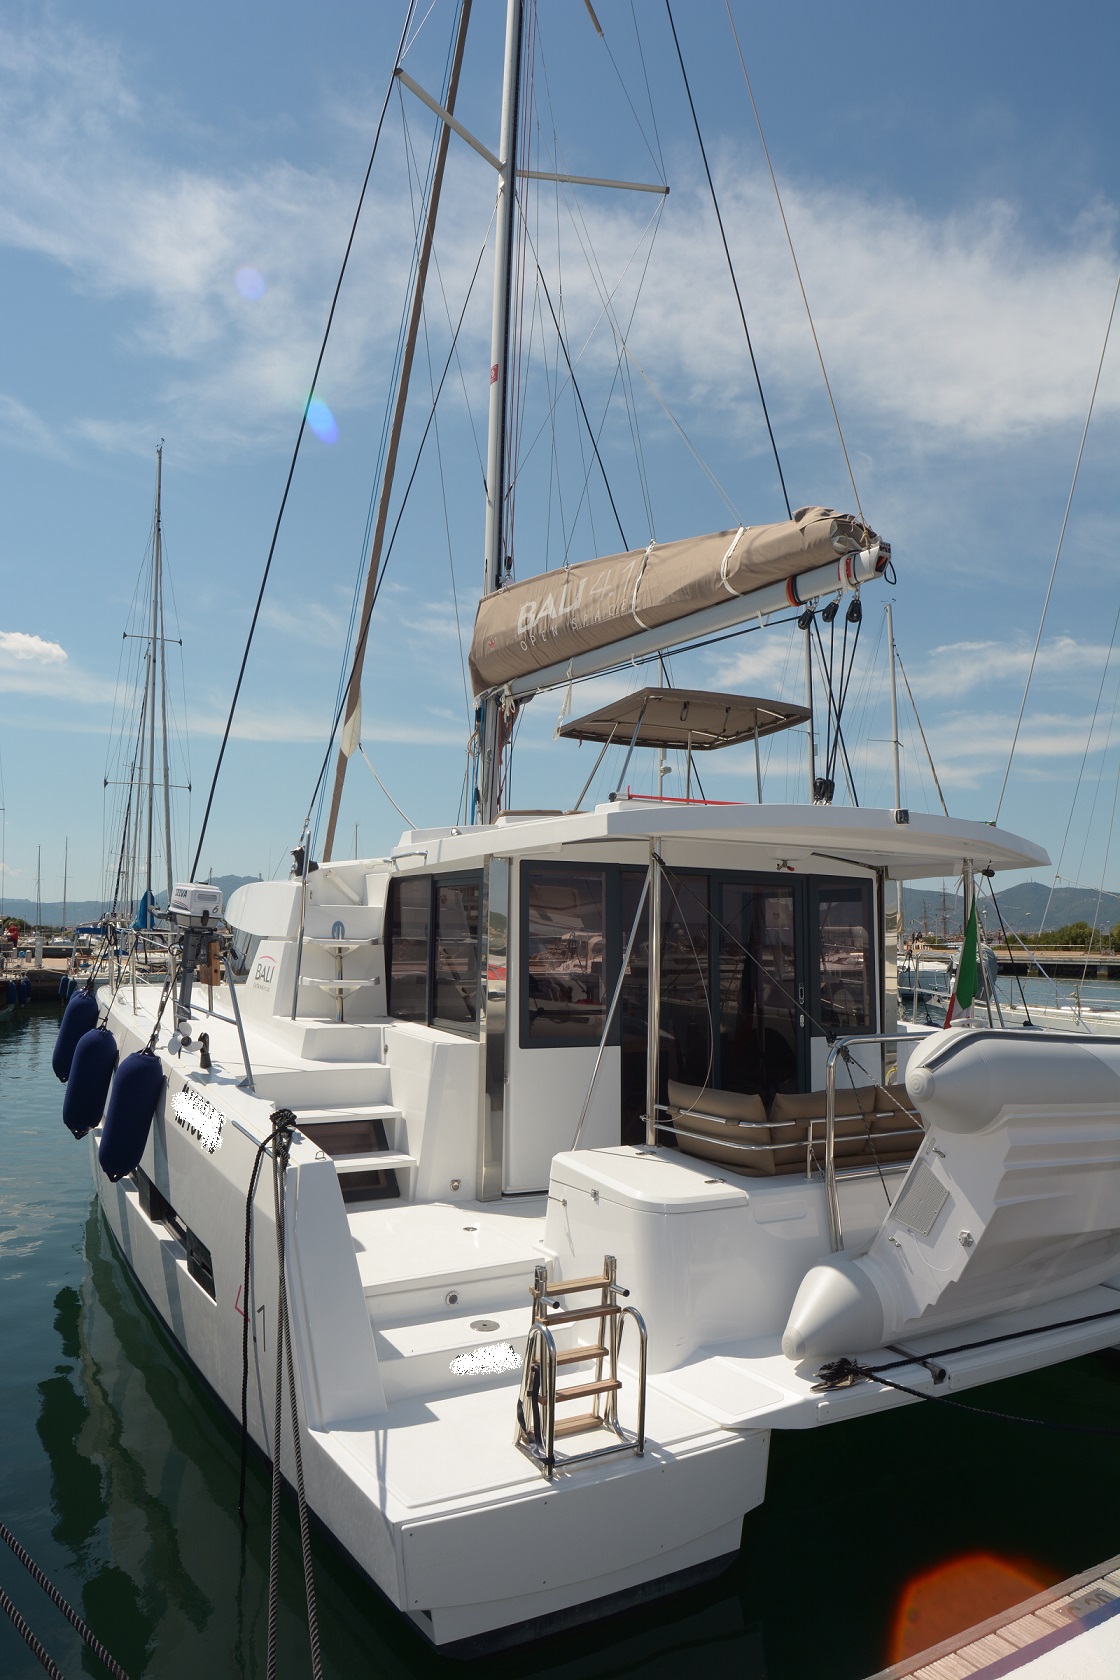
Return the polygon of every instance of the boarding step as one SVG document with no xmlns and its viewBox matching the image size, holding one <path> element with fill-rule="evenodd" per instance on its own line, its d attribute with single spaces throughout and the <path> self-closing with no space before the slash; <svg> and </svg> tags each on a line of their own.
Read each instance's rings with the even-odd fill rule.
<svg viewBox="0 0 1120 1680">
<path fill-rule="evenodd" d="M 348 1210 L 348 1220 L 371 1322 L 378 1331 L 385 1325 L 406 1325 L 461 1316 L 502 1318 L 510 1310 L 525 1309 L 541 1248 L 521 1222 L 489 1217 L 478 1204 L 403 1201 L 362 1210 Z"/>
<path fill-rule="evenodd" d="M 399 1174 L 412 1175 L 418 1163 L 414 1156 L 390 1144 L 389 1131 L 398 1142 L 403 1128 L 403 1114 L 390 1104 L 369 1104 L 351 1109 L 302 1109 L 297 1116 L 298 1129 L 334 1162 L 344 1203 L 349 1204 L 400 1198 L 402 1191 Z M 410 1175 L 403 1188 L 411 1189 Z"/>
<path fill-rule="evenodd" d="M 465 1315 L 457 1312 L 415 1323 L 390 1324 L 374 1322 L 374 1336 L 387 1401 L 423 1396 L 437 1397 L 467 1388 L 492 1386 L 495 1382 L 515 1384 L 523 1361 L 525 1343 L 531 1323 L 531 1309 L 525 1306 L 495 1308 L 491 1313 L 477 1309 Z"/>
<path fill-rule="evenodd" d="M 516 1445 L 552 1479 L 555 1471 L 619 1452 L 644 1453 L 647 1355 L 647 1330 L 639 1311 L 624 1303 L 630 1292 L 618 1284 L 615 1256 L 605 1255 L 601 1274 L 567 1280 L 549 1280 L 547 1264 L 537 1265 L 531 1290 L 532 1316 L 526 1342 L 516 1413 Z M 626 1429 L 618 1419 L 618 1398 L 623 1385 L 617 1370 L 625 1320 L 633 1319 L 639 1339 L 635 1430 Z M 597 1342 L 592 1346 L 556 1348 L 555 1330 L 598 1320 Z M 557 1457 L 556 1439 L 605 1432 L 611 1437 L 608 1443 Z M 565 1388 L 556 1387 L 559 1366 L 588 1362 L 595 1366 L 594 1377 Z M 570 1402 L 592 1400 L 591 1411 L 559 1418 L 557 1408 Z M 598 1293 L 598 1301 L 594 1305 L 566 1308 L 562 1297 Z"/>
</svg>

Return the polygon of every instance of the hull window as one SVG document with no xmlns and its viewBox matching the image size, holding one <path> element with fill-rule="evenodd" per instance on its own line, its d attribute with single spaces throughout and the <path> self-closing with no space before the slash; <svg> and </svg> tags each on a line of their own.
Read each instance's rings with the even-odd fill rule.
<svg viewBox="0 0 1120 1680">
<path fill-rule="evenodd" d="M 210 1251 L 186 1224 L 169 1201 L 141 1168 L 137 1168 L 133 1175 L 138 1189 L 141 1210 L 152 1224 L 163 1224 L 185 1249 L 188 1274 L 212 1299 L 216 1299 L 216 1294 L 212 1261 Z"/>
</svg>

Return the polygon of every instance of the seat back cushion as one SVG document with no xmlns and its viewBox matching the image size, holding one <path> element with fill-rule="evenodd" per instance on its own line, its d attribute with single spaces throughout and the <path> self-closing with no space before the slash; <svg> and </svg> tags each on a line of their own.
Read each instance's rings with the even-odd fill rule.
<svg viewBox="0 0 1120 1680">
<path fill-rule="evenodd" d="M 758 1095 L 733 1092 L 693 1086 L 670 1080 L 668 1084 L 668 1101 L 680 1149 L 685 1153 L 720 1163 L 751 1176 L 772 1175 L 775 1170 L 774 1150 L 769 1147 L 771 1137 L 764 1103 Z M 700 1135 L 686 1137 L 680 1128 Z M 748 1148 L 734 1148 L 734 1144 L 752 1146 Z"/>
</svg>

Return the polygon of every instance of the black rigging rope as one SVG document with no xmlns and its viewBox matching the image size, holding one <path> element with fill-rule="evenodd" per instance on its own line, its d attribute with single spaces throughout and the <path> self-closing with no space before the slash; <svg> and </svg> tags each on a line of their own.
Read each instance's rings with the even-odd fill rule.
<svg viewBox="0 0 1120 1680">
<path fill-rule="evenodd" d="M 792 519 L 792 510 L 756 359 L 714 184 L 671 9 L 670 0 L 666 0 L 666 9 L 691 113 L 724 249 L 769 438 L 777 469 L 788 517 Z"/>
<path fill-rule="evenodd" d="M 343 283 L 356 234 L 401 56 L 415 7 L 415 0 L 409 0 L 405 21 L 375 132 L 374 140 L 333 294 L 319 351 L 297 434 L 274 527 L 210 787 L 190 875 L 192 880 L 197 871 L 216 789 L 266 588 L 303 438 L 306 432 L 308 411 L 315 392 Z"/>
</svg>

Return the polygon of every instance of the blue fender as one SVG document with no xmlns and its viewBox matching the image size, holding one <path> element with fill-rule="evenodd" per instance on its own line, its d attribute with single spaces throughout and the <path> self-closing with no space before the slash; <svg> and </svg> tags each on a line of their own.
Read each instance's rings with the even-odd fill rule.
<svg viewBox="0 0 1120 1680">
<path fill-rule="evenodd" d="M 111 1033 L 106 1028 L 93 1028 L 80 1038 L 75 1049 L 63 1102 L 62 1112 L 64 1123 L 76 1138 L 81 1138 L 99 1124 L 104 1113 L 112 1076 L 118 1057 L 117 1045 Z"/>
<path fill-rule="evenodd" d="M 60 1025 L 52 1056 L 52 1069 L 61 1082 L 67 1083 L 75 1049 L 80 1038 L 96 1026 L 99 1010 L 96 998 L 89 992 L 76 993 L 68 1002 Z"/>
<path fill-rule="evenodd" d="M 26 975 L 20 980 L 20 1003 L 31 1003 L 33 996 L 33 989 L 31 981 Z"/>
<path fill-rule="evenodd" d="M 158 1057 L 146 1050 L 130 1054 L 120 1065 L 113 1080 L 98 1152 L 100 1166 L 113 1184 L 136 1169 L 143 1154 L 156 1107 L 166 1079 Z"/>
<path fill-rule="evenodd" d="M 6 999 L 8 1004 L 13 1006 L 19 1001 L 19 991 L 17 982 L 14 978 L 10 978 L 7 982 L 6 989 Z"/>
</svg>

